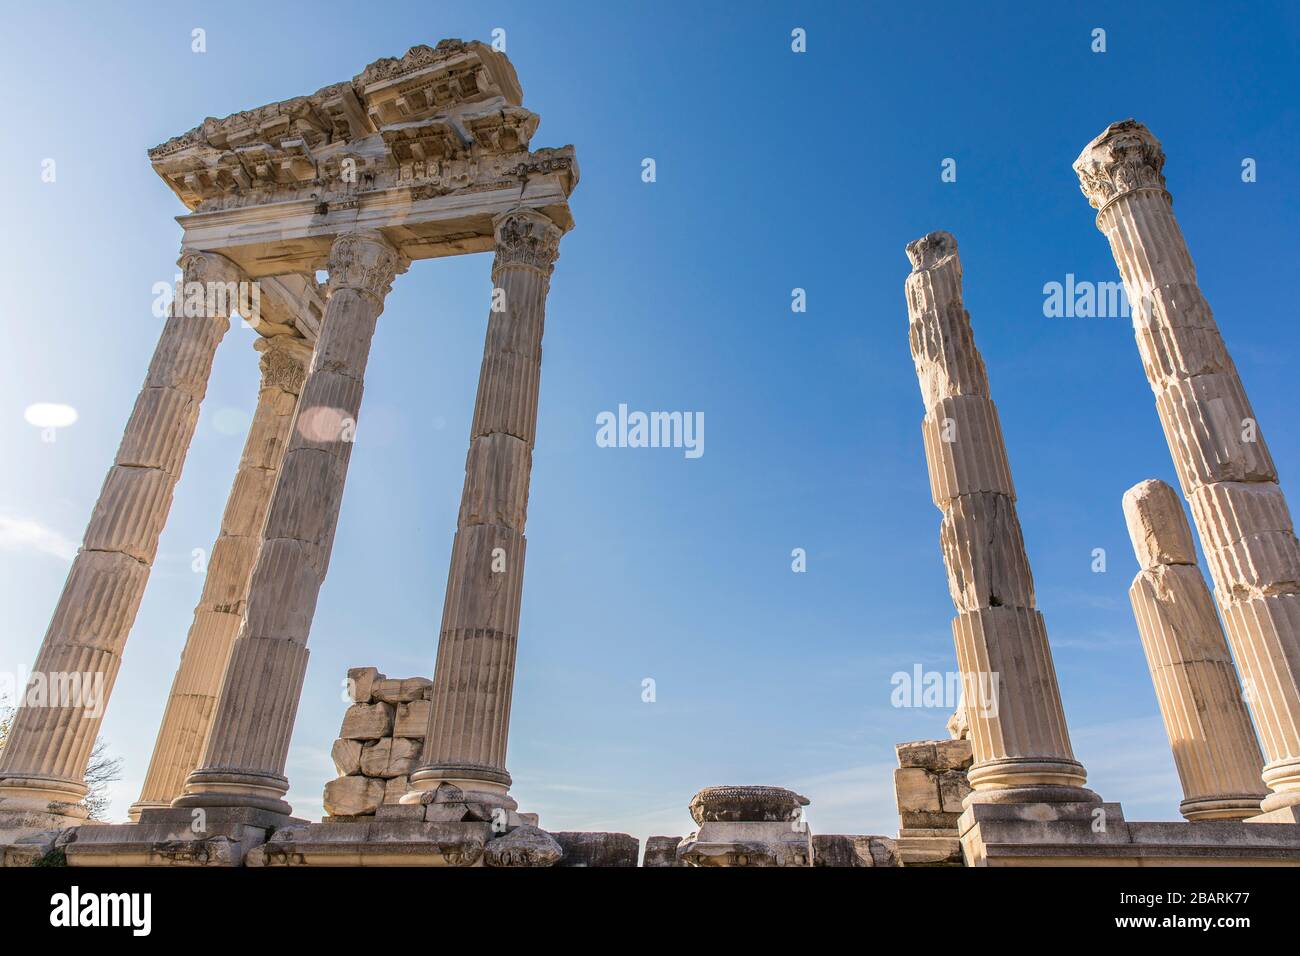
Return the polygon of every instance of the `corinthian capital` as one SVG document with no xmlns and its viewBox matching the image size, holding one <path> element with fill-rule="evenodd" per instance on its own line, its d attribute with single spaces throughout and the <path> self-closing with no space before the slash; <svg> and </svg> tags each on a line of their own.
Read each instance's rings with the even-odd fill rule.
<svg viewBox="0 0 1300 956">
<path fill-rule="evenodd" d="M 300 394 L 312 356 L 312 347 L 303 339 L 293 335 L 284 334 L 268 338 L 257 338 L 254 347 L 262 354 L 259 363 L 262 375 L 262 386 L 278 388 L 293 395 Z"/>
<path fill-rule="evenodd" d="M 550 218 L 535 210 L 519 208 L 511 210 L 494 218 L 494 229 L 496 245 L 496 266 L 519 264 L 531 266 L 549 274 L 558 258 L 560 241 L 564 231 L 554 224 Z"/>
<path fill-rule="evenodd" d="M 184 283 L 198 282 L 203 283 L 238 283 L 247 281 L 247 276 L 239 266 L 225 256 L 216 253 L 197 251 L 183 251 L 177 262 L 181 269 Z"/>
<path fill-rule="evenodd" d="M 1120 196 L 1141 189 L 1155 189 L 1167 194 L 1162 173 L 1165 157 L 1158 140 L 1144 125 L 1131 118 L 1110 125 L 1084 149 L 1072 166 L 1079 178 L 1082 191 L 1094 208 L 1101 209 Z"/>
<path fill-rule="evenodd" d="M 331 247 L 328 265 L 329 278 L 326 293 L 331 295 L 339 289 L 346 288 L 368 293 L 382 301 L 389 291 L 394 277 L 406 270 L 407 263 L 400 253 L 378 230 L 360 230 L 339 235 Z"/>
</svg>

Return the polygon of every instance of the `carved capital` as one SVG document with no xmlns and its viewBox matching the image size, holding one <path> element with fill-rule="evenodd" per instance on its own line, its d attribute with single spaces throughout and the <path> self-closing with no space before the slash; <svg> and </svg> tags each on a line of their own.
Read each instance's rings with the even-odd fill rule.
<svg viewBox="0 0 1300 956">
<path fill-rule="evenodd" d="M 1087 145 L 1073 165 L 1079 178 L 1082 191 L 1092 206 L 1100 211 L 1116 199 L 1128 193 L 1143 189 L 1155 189 L 1168 197 L 1162 172 L 1165 156 L 1157 139 L 1144 125 L 1132 119 L 1112 123 L 1104 132 Z"/>
<path fill-rule="evenodd" d="M 389 291 L 394 277 L 406 270 L 408 264 L 398 251 L 379 231 L 362 230 L 339 235 L 331 247 L 328 266 L 329 278 L 327 285 L 327 295 L 331 295 L 340 288 L 346 288 L 368 293 L 382 302 Z"/>
<path fill-rule="evenodd" d="M 246 275 L 241 268 L 225 256 L 215 253 L 196 251 L 183 251 L 177 262 L 182 271 L 183 281 L 187 284 L 192 282 L 207 283 L 238 283 L 248 281 Z"/>
<path fill-rule="evenodd" d="M 262 387 L 273 387 L 294 395 L 300 394 L 312 357 L 312 348 L 304 339 L 291 335 L 279 335 L 269 338 L 258 338 L 254 347 L 262 353 L 259 363 L 262 376 Z"/>
<path fill-rule="evenodd" d="M 534 210 L 519 208 L 504 213 L 494 218 L 494 231 L 496 243 L 496 258 L 493 269 L 508 265 L 524 265 L 533 267 L 549 275 L 559 255 L 559 243 L 564 231 L 545 215 Z"/>
</svg>

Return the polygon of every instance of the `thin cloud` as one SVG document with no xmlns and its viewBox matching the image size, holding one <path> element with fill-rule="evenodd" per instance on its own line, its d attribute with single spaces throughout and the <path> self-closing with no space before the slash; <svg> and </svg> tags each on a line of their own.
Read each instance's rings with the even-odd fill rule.
<svg viewBox="0 0 1300 956">
<path fill-rule="evenodd" d="M 46 527 L 36 520 L 18 518 L 7 515 L 0 515 L 0 550 L 19 552 L 34 552 L 53 556 L 70 563 L 77 553 L 77 545 L 55 530 Z"/>
</svg>

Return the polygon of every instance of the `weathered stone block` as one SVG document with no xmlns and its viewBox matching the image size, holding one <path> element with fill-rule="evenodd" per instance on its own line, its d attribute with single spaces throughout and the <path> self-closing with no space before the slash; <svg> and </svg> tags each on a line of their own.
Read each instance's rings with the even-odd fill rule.
<svg viewBox="0 0 1300 956">
<path fill-rule="evenodd" d="M 651 836 L 647 838 L 643 867 L 678 867 L 685 865 L 677 860 L 677 848 L 683 838 L 677 836 Z"/>
<path fill-rule="evenodd" d="M 423 739 L 428 731 L 432 705 L 431 700 L 421 699 L 397 704 L 395 722 L 393 732 L 393 737 L 416 738 Z"/>
<path fill-rule="evenodd" d="M 357 703 L 348 708 L 340 732 L 340 738 L 362 740 L 377 740 L 388 736 L 392 731 L 394 712 L 392 705 L 383 702 L 372 704 Z"/>
<path fill-rule="evenodd" d="M 577 832 L 568 831 L 551 833 L 551 837 L 562 847 L 563 855 L 556 865 L 560 867 L 637 867 L 639 852 L 639 840 L 627 834 L 604 832 Z"/>
<path fill-rule="evenodd" d="M 384 781 L 360 776 L 344 776 L 328 782 L 325 787 L 323 801 L 325 811 L 332 816 L 349 816 L 373 814 L 383 802 L 385 787 Z"/>
<path fill-rule="evenodd" d="M 943 770 L 964 770 L 970 767 L 973 757 L 970 739 L 954 739 L 935 742 L 936 756 L 935 768 Z"/>
<path fill-rule="evenodd" d="M 936 776 L 922 768 L 898 768 L 894 774 L 897 806 L 900 812 L 940 812 L 942 808 Z"/>
<path fill-rule="evenodd" d="M 426 678 L 417 677 L 402 679 L 381 679 L 376 682 L 372 691 L 374 699 L 391 704 L 406 703 L 421 699 L 424 691 L 432 686 L 432 681 Z"/>
<path fill-rule="evenodd" d="M 352 701 L 359 703 L 371 703 L 374 684 L 378 681 L 383 680 L 384 676 L 374 667 L 349 668 L 347 675 L 349 696 Z"/>
<path fill-rule="evenodd" d="M 556 864 L 564 854 L 561 845 L 546 832 L 534 826 L 519 826 L 504 835 L 490 841 L 485 848 L 483 855 L 485 865 L 495 867 L 544 867 Z"/>
<path fill-rule="evenodd" d="M 404 774 L 386 780 L 384 800 L 385 805 L 397 805 L 401 798 L 409 790 L 409 776 Z M 418 806 L 410 809 L 420 810 Z"/>
<path fill-rule="evenodd" d="M 959 814 L 963 811 L 963 800 L 972 791 L 965 772 L 960 770 L 948 770 L 938 774 L 938 785 L 941 803 L 941 809 L 945 812 Z"/>
<path fill-rule="evenodd" d="M 823 834 L 817 834 L 812 837 L 815 866 L 834 867 L 896 867 L 902 865 L 895 843 L 892 839 L 880 836 Z"/>
<path fill-rule="evenodd" d="M 361 772 L 369 777 L 390 778 L 409 775 L 417 766 L 421 751 L 420 742 L 404 738 L 386 738 L 365 744 L 361 757 Z"/>
<path fill-rule="evenodd" d="M 933 768 L 937 767 L 936 741 L 917 741 L 896 744 L 896 753 L 900 768 Z"/>
<path fill-rule="evenodd" d="M 362 744 L 359 740 L 343 738 L 339 738 L 334 743 L 331 751 L 331 755 L 336 769 L 340 776 L 345 776 L 360 773 L 361 767 Z"/>
</svg>

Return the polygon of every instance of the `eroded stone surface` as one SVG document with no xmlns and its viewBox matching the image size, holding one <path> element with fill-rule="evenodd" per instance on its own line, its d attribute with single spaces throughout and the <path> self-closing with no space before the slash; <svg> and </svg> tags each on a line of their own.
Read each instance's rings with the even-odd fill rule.
<svg viewBox="0 0 1300 956">
<path fill-rule="evenodd" d="M 1165 156 L 1157 138 L 1142 124 L 1132 119 L 1114 123 L 1086 146 L 1074 164 L 1083 193 L 1097 212 L 1096 225 L 1109 241 L 1131 303 L 1139 349 L 1171 454 L 1205 549 L 1232 651 L 1251 696 L 1265 758 L 1264 779 L 1273 792 L 1263 803 L 1265 810 L 1300 804 L 1300 616 L 1290 613 L 1290 603 L 1300 599 L 1300 552 L 1264 436 L 1197 281 L 1196 270 L 1173 211 L 1163 174 Z"/>
</svg>

